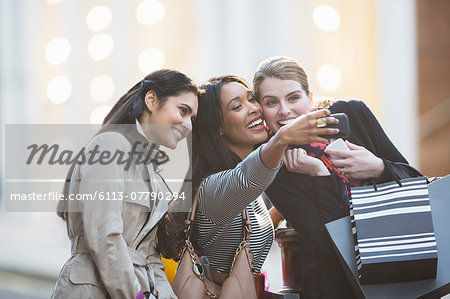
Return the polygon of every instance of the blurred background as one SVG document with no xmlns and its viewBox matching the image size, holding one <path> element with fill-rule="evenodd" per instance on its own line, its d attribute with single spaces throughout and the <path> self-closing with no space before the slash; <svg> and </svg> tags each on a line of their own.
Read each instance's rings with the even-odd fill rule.
<svg viewBox="0 0 450 299">
<path fill-rule="evenodd" d="M 13 213 L 4 211 L 4 146 L 5 124 L 80 124 L 99 123 L 119 97 L 151 71 L 160 68 L 175 68 L 186 73 L 199 83 L 213 76 L 228 73 L 238 74 L 251 81 L 253 73 L 260 61 L 270 56 L 287 55 L 297 59 L 306 69 L 314 97 L 335 98 L 358 98 L 364 100 L 378 118 L 388 135 L 410 163 L 429 176 L 444 176 L 450 171 L 450 0 L 217 0 L 0 0 L 0 85 L 1 151 L 0 272 L 0 298 L 48 298 L 61 267 L 70 254 L 64 223 L 53 213 Z M 281 286 L 279 252 L 276 243 L 266 264 L 272 291 Z"/>
</svg>

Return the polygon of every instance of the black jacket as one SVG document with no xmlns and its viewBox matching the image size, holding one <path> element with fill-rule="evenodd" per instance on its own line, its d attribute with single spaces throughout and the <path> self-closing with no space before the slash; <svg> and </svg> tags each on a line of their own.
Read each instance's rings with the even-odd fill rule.
<svg viewBox="0 0 450 299">
<path fill-rule="evenodd" d="M 307 175 L 290 172 L 283 166 L 266 192 L 271 201 L 280 213 L 298 233 L 302 241 L 303 279 L 304 294 L 306 298 L 351 298 L 351 291 L 342 268 L 339 263 L 329 238 L 325 230 L 324 223 L 338 219 L 347 215 L 349 210 L 340 208 L 340 186 L 337 175 L 333 172 L 330 176 L 312 177 Z M 394 172 L 402 178 L 415 176 L 415 173 L 404 166 L 395 164 L 395 162 L 408 163 L 389 139 L 371 111 L 362 101 L 354 100 L 335 102 L 330 108 L 331 113 L 346 113 L 349 119 L 351 133 L 347 140 L 353 143 L 364 147 L 383 160 L 385 164 L 385 169 L 382 175 L 374 180 L 377 184 L 394 180 Z"/>
</svg>

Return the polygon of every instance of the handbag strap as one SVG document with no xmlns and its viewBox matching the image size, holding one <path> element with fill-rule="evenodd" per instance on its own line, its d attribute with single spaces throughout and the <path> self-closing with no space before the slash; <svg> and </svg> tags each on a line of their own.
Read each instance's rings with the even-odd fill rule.
<svg viewBox="0 0 450 299">
<path fill-rule="evenodd" d="M 242 213 L 243 221 L 243 241 L 248 241 L 250 240 L 251 230 L 251 220 L 250 220 L 247 208 L 244 208 L 244 209 Z"/>
<path fill-rule="evenodd" d="M 201 188 L 206 180 L 207 178 L 201 182 L 194 196 L 191 209 L 187 216 L 185 221 L 186 249 L 188 252 L 192 262 L 194 266 L 194 274 L 203 282 L 206 294 L 211 298 L 219 298 L 221 294 L 215 294 L 210 291 L 207 286 L 205 282 L 204 272 L 203 267 L 200 262 L 197 254 L 194 249 L 190 239 L 191 226 L 195 218 L 195 213 L 197 206 Z M 251 220 L 250 220 L 247 208 L 244 208 L 242 213 L 243 229 L 243 239 L 236 250 L 230 269 L 230 274 L 239 254 L 243 251 L 245 246 L 249 246 L 248 245 L 250 241 L 251 227 Z M 214 275 L 215 270 L 211 268 L 211 274 L 216 277 L 213 280 L 222 282 L 227 278 L 229 274 L 225 275 L 220 274 Z M 252 272 L 253 272 L 252 262 L 250 262 L 249 266 Z"/>
<path fill-rule="evenodd" d="M 199 186 L 198 190 L 197 190 L 193 200 L 191 209 L 187 216 L 186 220 L 185 221 L 185 231 L 184 229 L 186 241 L 187 240 L 191 238 L 190 237 L 191 226 L 195 218 L 195 213 L 200 193 L 201 188 L 208 177 L 203 180 Z M 243 223 L 243 241 L 248 241 L 250 240 L 251 228 L 251 221 L 246 207 L 245 207 L 242 213 Z"/>
<path fill-rule="evenodd" d="M 189 213 L 188 212 L 187 218 L 185 221 L 185 231 L 184 229 L 185 234 L 185 238 L 187 241 L 190 237 L 191 225 L 195 218 L 195 213 L 198 201 L 200 190 L 203 184 L 203 183 L 206 179 L 200 183 L 198 190 L 197 190 L 192 202 L 192 206 Z"/>
<path fill-rule="evenodd" d="M 212 268 L 210 268 L 210 272 L 212 277 L 214 281 L 222 285 L 232 271 L 239 255 L 243 250 L 246 255 L 245 248 L 250 242 L 251 226 L 251 222 L 248 213 L 247 209 L 243 209 L 243 239 L 238 246 L 235 252 L 229 273 L 224 274 L 219 273 Z M 249 268 L 252 273 L 253 271 L 253 259 L 247 259 Z"/>
</svg>

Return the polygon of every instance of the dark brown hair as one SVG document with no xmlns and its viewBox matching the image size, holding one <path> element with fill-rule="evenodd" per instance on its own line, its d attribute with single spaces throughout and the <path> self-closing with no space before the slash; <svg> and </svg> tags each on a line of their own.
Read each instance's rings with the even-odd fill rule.
<svg viewBox="0 0 450 299">
<path fill-rule="evenodd" d="M 233 82 L 239 83 L 248 88 L 250 87 L 244 79 L 234 75 L 226 75 L 212 78 L 200 86 L 199 105 L 197 115 L 193 123 L 192 140 L 192 155 L 193 159 L 192 168 L 192 195 L 191 199 L 193 198 L 202 180 L 211 174 L 225 170 L 234 168 L 241 160 L 236 154 L 227 147 L 220 135 L 220 128 L 223 124 L 223 113 L 221 103 L 221 92 L 223 85 Z M 169 217 L 172 217 L 175 228 L 175 235 L 179 237 L 177 244 L 177 251 L 180 255 L 184 246 L 185 235 L 184 232 L 184 221 L 187 217 L 187 213 L 169 213 Z"/>
<path fill-rule="evenodd" d="M 177 96 L 184 92 L 191 92 L 197 95 L 199 94 L 199 90 L 196 84 L 188 77 L 179 71 L 167 69 L 163 69 L 151 73 L 135 85 L 119 99 L 105 118 L 103 122 L 102 127 L 97 134 L 108 130 L 106 125 L 119 124 L 134 124 L 139 116 L 147 109 L 145 103 L 145 96 L 149 90 L 155 91 L 157 98 L 158 106 L 162 107 L 170 96 Z M 177 225 L 172 223 L 175 221 L 168 212 L 163 218 L 158 225 L 157 237 L 158 241 L 158 248 L 163 256 L 170 258 L 176 256 L 177 252 L 177 247 L 176 243 L 179 237 L 174 229 Z M 66 199 L 58 202 L 57 213 L 63 220 L 67 221 L 68 212 Z M 64 187 L 63 193 L 66 198 L 72 174 L 76 163 L 74 163 L 69 170 Z"/>
<path fill-rule="evenodd" d="M 227 147 L 223 139 L 220 135 L 220 127 L 223 125 L 224 117 L 222 109 L 221 92 L 223 85 L 233 82 L 240 83 L 249 89 L 249 85 L 243 78 L 233 75 L 226 75 L 212 78 L 204 84 L 200 86 L 203 92 L 199 97 L 199 108 L 197 116 L 193 125 L 193 178 L 193 190 L 195 191 L 205 177 L 212 173 L 234 168 L 241 160 L 237 155 Z"/>
</svg>

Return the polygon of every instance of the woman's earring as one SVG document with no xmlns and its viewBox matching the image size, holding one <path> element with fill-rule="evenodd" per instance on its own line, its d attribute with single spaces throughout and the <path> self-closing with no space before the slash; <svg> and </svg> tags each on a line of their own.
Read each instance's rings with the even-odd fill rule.
<svg viewBox="0 0 450 299">
<path fill-rule="evenodd" d="M 314 104 L 313 98 L 313 94 L 311 91 L 310 94 L 309 99 L 310 111 L 316 111 L 317 109 Z"/>
<path fill-rule="evenodd" d="M 272 132 L 268 126 L 265 120 L 263 121 L 263 125 L 265 129 L 269 135 L 269 136 L 272 135 Z"/>
</svg>

